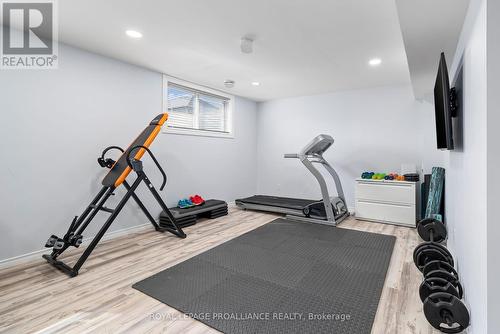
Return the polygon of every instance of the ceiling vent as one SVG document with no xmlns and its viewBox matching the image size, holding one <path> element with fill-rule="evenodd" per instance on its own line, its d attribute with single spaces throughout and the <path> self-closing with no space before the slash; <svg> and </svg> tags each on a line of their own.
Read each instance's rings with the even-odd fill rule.
<svg viewBox="0 0 500 334">
<path fill-rule="evenodd" d="M 253 52 L 253 44 L 254 40 L 252 38 L 248 37 L 242 37 L 241 40 L 241 51 L 244 53 L 249 54 Z"/>
</svg>

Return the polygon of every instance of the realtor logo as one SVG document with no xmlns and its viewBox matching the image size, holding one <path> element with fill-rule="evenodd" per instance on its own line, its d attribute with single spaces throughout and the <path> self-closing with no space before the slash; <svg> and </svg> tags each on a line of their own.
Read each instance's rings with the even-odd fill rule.
<svg viewBox="0 0 500 334">
<path fill-rule="evenodd" d="M 56 13 L 56 4 L 55 0 L 49 0 L 25 2 L 17 0 L 0 0 L 2 24 L 1 63 L 0 68 L 5 69 L 46 69 L 57 68 L 58 60 Z"/>
</svg>

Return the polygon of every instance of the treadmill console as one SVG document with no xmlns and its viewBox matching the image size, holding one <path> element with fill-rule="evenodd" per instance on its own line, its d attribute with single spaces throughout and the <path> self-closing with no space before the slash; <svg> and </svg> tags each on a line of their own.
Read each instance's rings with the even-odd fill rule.
<svg viewBox="0 0 500 334">
<path fill-rule="evenodd" d="M 321 155 L 334 143 L 334 139 L 330 136 L 325 134 L 320 134 L 313 139 L 300 153 L 302 155 L 307 155 L 305 156 L 314 155 Z"/>
</svg>

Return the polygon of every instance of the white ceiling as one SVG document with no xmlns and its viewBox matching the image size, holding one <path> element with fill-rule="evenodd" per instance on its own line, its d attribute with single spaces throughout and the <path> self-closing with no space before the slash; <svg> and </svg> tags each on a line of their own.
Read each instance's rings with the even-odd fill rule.
<svg viewBox="0 0 500 334">
<path fill-rule="evenodd" d="M 432 95 L 437 71 L 440 53 L 445 52 L 448 68 L 451 66 L 469 3 L 469 0 L 396 0 L 407 57 L 415 98 L 433 101 Z"/>
<path fill-rule="evenodd" d="M 68 44 L 201 84 L 260 101 L 283 97 L 314 94 L 333 91 L 405 83 L 410 83 L 407 61 L 394 0 L 176 0 L 65 0 L 59 2 L 59 22 L 60 40 Z M 242 54 L 239 47 L 240 38 L 248 33 L 255 37 L 254 54 Z M 139 40 L 130 39 L 124 33 L 128 28 L 143 32 L 144 37 Z M 382 64 L 376 68 L 369 67 L 368 60 L 374 57 L 382 58 Z M 230 90 L 224 89 L 224 79 L 236 80 L 236 86 Z M 251 85 L 252 80 L 262 84 L 258 88 Z"/>
</svg>

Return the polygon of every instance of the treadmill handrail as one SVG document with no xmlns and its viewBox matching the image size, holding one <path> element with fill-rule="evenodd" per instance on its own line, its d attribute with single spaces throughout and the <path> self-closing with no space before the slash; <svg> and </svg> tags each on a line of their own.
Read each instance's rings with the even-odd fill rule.
<svg viewBox="0 0 500 334">
<path fill-rule="evenodd" d="M 334 214 L 330 200 L 330 196 L 325 178 L 313 164 L 318 163 L 322 165 L 332 177 L 337 191 L 338 196 L 345 204 L 346 202 L 340 179 L 336 171 L 323 156 L 323 153 L 333 144 L 334 140 L 331 136 L 323 134 L 317 136 L 304 148 L 297 154 L 285 154 L 284 158 L 298 158 L 303 164 L 313 175 L 319 184 L 325 209 L 327 220 L 336 225 Z M 322 150 L 318 150 L 314 153 L 306 154 L 307 152 L 311 152 L 311 150 L 315 149 L 317 144 L 323 144 Z"/>
<path fill-rule="evenodd" d="M 327 220 L 331 222 L 335 225 L 336 223 L 334 214 L 326 181 L 322 174 L 315 168 L 312 162 L 305 158 L 300 160 L 305 166 L 313 175 L 316 179 L 320 186 L 322 197 L 323 204 L 325 208 L 325 212 L 327 217 Z"/>
<path fill-rule="evenodd" d="M 287 153 L 289 154 L 284 154 L 284 158 L 288 158 L 305 159 L 315 159 L 323 161 L 325 160 L 322 155 L 318 154 L 314 154 L 306 155 L 299 153 Z"/>
<path fill-rule="evenodd" d="M 322 156 L 316 155 L 312 155 L 310 156 L 303 156 L 302 160 L 303 159 L 306 159 L 311 162 L 313 163 L 328 164 L 328 163 Z"/>
</svg>

